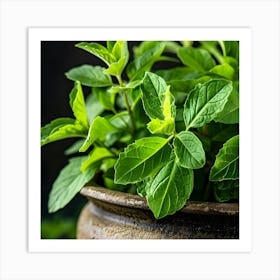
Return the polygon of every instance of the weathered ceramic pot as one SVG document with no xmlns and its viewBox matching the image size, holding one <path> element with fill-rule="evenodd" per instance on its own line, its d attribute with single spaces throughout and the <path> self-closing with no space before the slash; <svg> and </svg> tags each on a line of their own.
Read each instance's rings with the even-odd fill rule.
<svg viewBox="0 0 280 280">
<path fill-rule="evenodd" d="M 152 213 L 149 209 L 145 199 L 136 195 L 119 192 L 96 186 L 88 186 L 81 189 L 81 194 L 87 197 L 89 201 L 82 211 L 79 218 L 77 228 L 77 238 L 80 239 L 239 239 L 239 207 L 238 203 L 189 202 L 185 206 L 182 210 L 171 216 L 158 220 L 154 218 Z"/>
</svg>

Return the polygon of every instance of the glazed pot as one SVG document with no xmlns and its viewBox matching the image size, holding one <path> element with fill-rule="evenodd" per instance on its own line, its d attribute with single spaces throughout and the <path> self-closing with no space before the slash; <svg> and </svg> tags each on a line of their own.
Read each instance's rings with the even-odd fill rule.
<svg viewBox="0 0 280 280">
<path fill-rule="evenodd" d="M 184 208 L 175 214 L 156 221 L 148 207 L 146 199 L 136 195 L 114 191 L 98 186 L 86 186 L 81 190 L 81 194 L 87 197 L 89 201 L 83 209 L 79 217 L 77 227 L 77 238 L 80 239 L 239 239 L 239 203 L 234 203 L 195 202 L 193 201 L 188 201 Z"/>
</svg>

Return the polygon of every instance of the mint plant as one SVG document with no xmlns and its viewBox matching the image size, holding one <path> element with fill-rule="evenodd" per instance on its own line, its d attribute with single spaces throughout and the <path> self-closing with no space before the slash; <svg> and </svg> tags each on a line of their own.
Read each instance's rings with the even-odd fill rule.
<svg viewBox="0 0 280 280">
<path fill-rule="evenodd" d="M 62 208 L 87 184 L 92 180 L 105 187 L 118 191 L 135 193 L 146 198 L 152 212 L 157 219 L 173 214 L 182 208 L 189 199 L 214 202 L 238 201 L 239 184 L 239 43 L 235 41 L 204 41 L 196 42 L 144 41 L 130 51 L 126 41 L 108 41 L 107 44 L 82 42 L 76 45 L 79 51 L 86 51 L 99 58 L 107 66 L 93 65 L 83 65 L 71 69 L 64 75 L 75 83 L 69 97 L 69 104 L 73 112 L 73 118 L 58 118 L 41 128 L 41 145 L 68 138 L 79 138 L 65 153 L 70 156 L 69 164 L 62 169 L 55 182 L 51 191 L 48 204 L 49 212 L 54 212 Z M 90 88 L 90 93 L 86 98 L 83 92 L 85 87 Z M 166 69 L 160 69 L 163 60 Z"/>
</svg>

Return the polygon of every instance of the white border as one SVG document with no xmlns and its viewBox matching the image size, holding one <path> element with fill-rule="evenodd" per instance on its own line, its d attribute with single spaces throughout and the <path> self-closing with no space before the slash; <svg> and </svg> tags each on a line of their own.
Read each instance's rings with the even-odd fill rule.
<svg viewBox="0 0 280 280">
<path fill-rule="evenodd" d="M 46 0 L 37 1 L 29 0 L 0 0 L 0 160 L 0 280 L 22 279 L 35 280 L 65 279 L 70 280 L 83 279 L 119 279 L 123 280 L 140 279 L 158 279 L 162 280 L 173 279 L 205 279 L 222 280 L 229 279 L 280 280 L 279 264 L 280 260 L 280 214 L 279 142 L 280 113 L 279 83 L 280 69 L 279 65 L 280 33 L 280 4 L 278 0 L 194 0 L 174 1 L 132 0 L 128 1 Z M 250 27 L 253 32 L 253 145 L 253 241 L 251 253 L 224 253 L 150 254 L 106 254 L 84 253 L 67 254 L 47 253 L 28 253 L 27 248 L 27 111 L 27 28 L 32 26 L 55 27 L 115 26 L 117 22 L 119 26 L 183 26 Z"/>
<path fill-rule="evenodd" d="M 252 149 L 250 149 L 252 141 L 252 92 L 251 88 L 252 82 L 251 78 L 252 66 L 251 55 L 252 51 L 251 38 L 251 30 L 247 28 L 185 28 L 181 27 L 169 28 L 115 28 L 29 28 L 29 33 L 29 99 L 29 174 L 29 252 L 36 252 L 250 252 L 252 243 L 252 209 L 251 204 L 252 168 Z M 194 41 L 201 40 L 235 40 L 240 41 L 240 238 L 236 240 L 161 240 L 154 241 L 148 240 L 62 240 L 44 240 L 40 238 L 40 188 L 40 151 L 39 141 L 40 133 L 40 97 L 37 93 L 41 90 L 40 77 L 40 41 L 91 41 L 96 40 L 134 40 L 138 41 L 147 40 L 190 40 Z"/>
</svg>

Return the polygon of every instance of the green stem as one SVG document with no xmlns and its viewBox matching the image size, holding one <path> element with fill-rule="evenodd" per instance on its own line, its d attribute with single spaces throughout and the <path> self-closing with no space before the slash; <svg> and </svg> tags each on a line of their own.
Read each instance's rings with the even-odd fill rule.
<svg viewBox="0 0 280 280">
<path fill-rule="evenodd" d="M 123 94 L 125 102 L 126 107 L 130 117 L 133 131 L 137 130 L 136 129 L 135 122 L 134 118 L 133 113 L 130 107 L 127 94 L 126 92 L 123 92 Z M 117 76 L 116 76 L 119 83 L 121 87 L 124 87 L 125 86 L 120 75 L 119 75 Z"/>
</svg>

